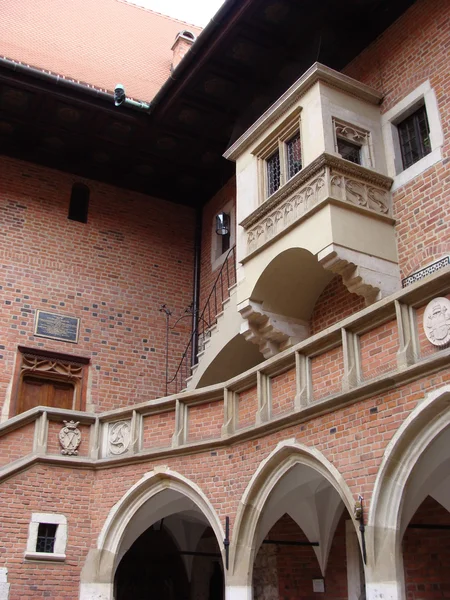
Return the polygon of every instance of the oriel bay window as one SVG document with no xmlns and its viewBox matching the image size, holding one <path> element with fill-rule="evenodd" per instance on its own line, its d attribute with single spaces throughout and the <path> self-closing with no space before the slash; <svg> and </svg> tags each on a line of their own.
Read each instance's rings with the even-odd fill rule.
<svg viewBox="0 0 450 600">
<path fill-rule="evenodd" d="M 302 166 L 301 138 L 300 134 L 299 121 L 296 120 L 273 136 L 269 142 L 264 146 L 258 154 L 262 164 L 261 173 L 262 186 L 261 195 L 263 200 L 274 193 L 301 170 Z"/>
</svg>

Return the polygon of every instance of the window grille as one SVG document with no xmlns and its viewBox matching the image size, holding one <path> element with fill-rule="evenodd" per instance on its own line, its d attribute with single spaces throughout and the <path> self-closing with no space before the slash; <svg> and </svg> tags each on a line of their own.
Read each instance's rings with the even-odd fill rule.
<svg viewBox="0 0 450 600">
<path fill-rule="evenodd" d="M 56 536 L 57 524 L 39 523 L 37 540 L 36 547 L 36 552 L 53 553 L 54 551 L 54 547 Z"/>
<path fill-rule="evenodd" d="M 281 182 L 281 171 L 280 154 L 278 150 L 267 160 L 267 179 L 268 197 L 276 191 L 277 191 L 280 186 Z"/>
<path fill-rule="evenodd" d="M 398 124 L 398 128 L 401 151 L 402 156 L 403 168 L 406 169 L 431 152 L 431 147 L 429 126 L 425 106 L 421 106 L 418 110 Z"/>
<path fill-rule="evenodd" d="M 337 143 L 338 151 L 341 157 L 354 163 L 361 165 L 361 148 L 360 146 L 349 141 L 341 138 L 337 138 Z"/>
<path fill-rule="evenodd" d="M 298 132 L 297 134 L 286 142 L 287 153 L 288 171 L 288 179 L 292 178 L 294 175 L 300 171 L 302 167 L 301 158 L 301 152 L 300 133 Z"/>
</svg>

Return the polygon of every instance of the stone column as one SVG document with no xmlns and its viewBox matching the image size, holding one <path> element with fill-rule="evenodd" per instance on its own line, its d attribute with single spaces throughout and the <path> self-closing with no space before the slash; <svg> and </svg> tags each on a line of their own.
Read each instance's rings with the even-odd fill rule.
<svg viewBox="0 0 450 600">
<path fill-rule="evenodd" d="M 230 585 L 225 586 L 225 600 L 252 600 L 252 586 L 244 585 L 246 586 Z"/>
</svg>

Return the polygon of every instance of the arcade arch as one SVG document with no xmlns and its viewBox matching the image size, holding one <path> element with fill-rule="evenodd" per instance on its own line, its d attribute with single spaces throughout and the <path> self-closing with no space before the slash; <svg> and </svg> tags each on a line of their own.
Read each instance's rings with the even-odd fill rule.
<svg viewBox="0 0 450 600">
<path fill-rule="evenodd" d="M 207 570 L 203 565 L 205 577 L 213 577 L 216 562 L 222 571 L 222 543 L 224 532 L 213 507 L 198 486 L 179 474 L 167 468 L 162 468 L 148 473 L 128 491 L 111 510 L 98 539 L 97 548 L 89 553 L 81 575 L 80 599 L 113 600 L 129 597 L 129 590 L 122 579 L 133 572 L 130 559 L 127 568 L 121 569 L 121 561 L 127 561 L 127 553 L 136 553 L 148 543 L 160 543 L 166 555 L 172 559 L 176 556 L 176 573 L 187 582 L 193 581 L 195 574 L 195 558 L 200 548 L 205 546 L 205 538 L 209 540 L 208 547 L 215 551 L 201 552 L 210 558 Z M 163 579 L 158 582 L 142 583 L 138 593 L 157 593 L 162 585 L 168 594 L 173 593 L 173 600 L 181 598 L 169 573 L 163 567 L 160 572 Z M 151 591 L 143 588 L 150 583 L 155 584 Z M 209 581 L 201 587 L 208 591 Z M 139 598 L 133 588 L 134 597 Z M 199 587 L 197 572 L 196 580 Z"/>
<path fill-rule="evenodd" d="M 434 597 L 441 586 L 446 589 L 450 588 L 449 570 L 440 563 L 448 563 L 449 556 L 441 556 L 447 546 L 437 535 L 427 551 L 424 539 L 431 539 L 431 535 L 421 536 L 421 567 L 411 564 L 411 545 L 418 549 L 418 540 L 413 531 L 450 531 L 450 384 L 428 394 L 422 402 L 415 408 L 395 434 L 386 449 L 375 484 L 368 520 L 369 544 L 368 553 L 371 558 L 367 571 L 367 588 L 368 598 L 376 598 L 381 592 L 386 598 L 401 599 L 416 596 L 406 590 L 417 589 L 421 598 Z"/>
<path fill-rule="evenodd" d="M 233 534 L 235 542 L 232 555 L 232 575 L 229 579 L 230 598 L 251 598 L 270 597 L 277 598 L 287 581 L 282 581 L 282 570 L 289 581 L 288 586 L 311 586 L 302 595 L 313 594 L 313 581 L 307 578 L 314 572 L 319 580 L 325 579 L 325 585 L 336 579 L 335 574 L 330 574 L 329 559 L 335 540 L 337 527 L 340 531 L 342 559 L 338 568 L 346 580 L 338 584 L 348 592 L 348 597 L 357 600 L 361 595 L 363 582 L 361 557 L 356 530 L 350 517 L 353 502 L 349 491 L 342 477 L 329 461 L 317 450 L 301 445 L 292 440 L 280 444 L 259 467 L 246 490 L 239 507 Z M 312 567 L 308 572 L 286 572 L 285 565 L 290 560 L 292 564 L 305 564 L 305 548 L 309 548 L 307 558 Z M 265 591 L 261 596 L 255 576 L 259 568 L 263 574 Z M 353 570 L 350 577 L 345 567 L 345 552 Z M 266 549 L 276 545 L 280 560 L 274 559 L 274 552 Z M 287 554 L 285 547 L 292 549 Z"/>
</svg>

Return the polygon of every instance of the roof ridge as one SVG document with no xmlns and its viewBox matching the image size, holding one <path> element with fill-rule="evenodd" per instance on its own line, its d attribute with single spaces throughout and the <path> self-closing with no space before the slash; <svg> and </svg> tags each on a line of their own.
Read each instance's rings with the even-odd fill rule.
<svg viewBox="0 0 450 600">
<path fill-rule="evenodd" d="M 117 1 L 132 6 L 132 7 L 146 11 L 162 17 L 172 21 L 198 29 L 201 31 L 204 29 L 202 26 L 187 22 L 170 16 L 151 9 L 136 3 L 138 1 L 128 0 L 115 0 Z"/>
</svg>

